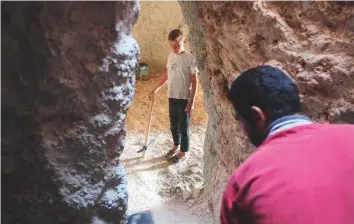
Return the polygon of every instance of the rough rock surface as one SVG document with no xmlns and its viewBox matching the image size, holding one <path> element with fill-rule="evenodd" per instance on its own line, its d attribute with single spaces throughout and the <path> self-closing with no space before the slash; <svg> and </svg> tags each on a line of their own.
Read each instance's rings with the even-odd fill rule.
<svg viewBox="0 0 354 224">
<path fill-rule="evenodd" d="M 133 35 L 139 44 L 141 52 L 141 61 L 149 64 L 149 72 L 154 73 L 158 73 L 166 69 L 167 58 L 170 51 L 170 48 L 167 39 L 169 32 L 173 29 L 180 28 L 188 37 L 188 28 L 184 23 L 183 15 L 180 6 L 176 0 L 171 1 L 140 1 L 140 11 L 138 20 L 133 29 Z M 188 43 L 186 47 L 188 51 Z"/>
<path fill-rule="evenodd" d="M 204 169 L 205 186 L 215 217 L 219 217 L 221 194 L 230 174 L 253 150 L 242 133 L 240 126 L 235 123 L 232 108 L 225 98 L 230 82 L 243 71 L 260 64 L 270 64 L 285 69 L 297 83 L 301 92 L 303 112 L 315 120 L 321 122 L 337 122 L 354 123 L 354 5 L 350 2 L 334 2 L 319 1 L 315 2 L 180 2 L 186 22 L 189 26 L 190 32 L 189 36 L 191 47 L 196 54 L 202 75 L 201 84 L 203 88 L 205 105 L 209 118 L 209 122 L 205 140 Z"/>
<path fill-rule="evenodd" d="M 139 59 L 139 47 L 131 35 L 132 26 L 137 20 L 139 9 L 139 2 L 2 2 L 2 62 L 2 196 L 2 223 L 91 223 L 123 223 L 127 206 L 127 193 L 124 167 L 117 160 L 123 150 L 125 138 L 125 116 L 134 94 L 135 76 Z"/>
</svg>

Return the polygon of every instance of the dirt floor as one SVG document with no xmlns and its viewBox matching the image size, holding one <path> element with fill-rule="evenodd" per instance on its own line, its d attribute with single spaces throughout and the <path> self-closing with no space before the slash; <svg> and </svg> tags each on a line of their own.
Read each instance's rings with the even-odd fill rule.
<svg viewBox="0 0 354 224">
<path fill-rule="evenodd" d="M 128 186 L 129 196 L 128 215 L 149 211 L 151 213 L 155 224 L 162 224 L 170 223 L 181 224 L 212 224 L 214 219 L 210 212 L 204 196 L 202 171 L 203 161 L 203 146 L 206 127 L 207 117 L 202 104 L 202 94 L 200 88 L 194 113 L 192 117 L 190 152 L 186 160 L 178 164 L 172 164 L 167 161 L 164 155 L 172 145 L 171 135 L 169 129 L 167 98 L 166 87 L 158 94 L 154 110 L 150 135 L 150 139 L 155 141 L 149 147 L 144 158 L 136 152 L 142 148 L 144 137 L 144 132 L 147 122 L 149 105 L 147 92 L 155 86 L 158 82 L 157 76 L 146 82 L 138 82 L 135 100 L 127 116 L 128 133 L 125 149 L 121 158 L 121 162 L 125 165 L 128 175 Z"/>
</svg>

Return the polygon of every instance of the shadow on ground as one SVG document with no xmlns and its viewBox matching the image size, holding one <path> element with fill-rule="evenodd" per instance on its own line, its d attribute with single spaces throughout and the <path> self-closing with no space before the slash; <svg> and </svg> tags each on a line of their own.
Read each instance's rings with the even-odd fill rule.
<svg viewBox="0 0 354 224">
<path fill-rule="evenodd" d="M 146 171 L 150 171 L 162 169 L 166 168 L 171 165 L 174 165 L 167 161 L 167 159 L 163 156 L 159 157 L 157 157 L 146 160 L 145 160 L 141 157 L 137 157 L 124 159 L 122 160 L 121 161 L 127 169 L 127 173 L 129 174 L 133 174 L 139 172 Z"/>
</svg>

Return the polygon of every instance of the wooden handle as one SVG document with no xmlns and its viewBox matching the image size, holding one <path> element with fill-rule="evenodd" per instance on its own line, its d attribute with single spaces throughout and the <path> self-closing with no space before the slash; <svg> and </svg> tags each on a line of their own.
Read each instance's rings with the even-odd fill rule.
<svg viewBox="0 0 354 224">
<path fill-rule="evenodd" d="M 154 102 L 154 98 L 156 97 L 152 97 L 150 108 L 149 113 L 149 119 L 148 123 L 145 137 L 144 142 L 144 146 L 147 146 L 147 144 L 150 128 L 151 124 L 152 112 Z"/>
</svg>

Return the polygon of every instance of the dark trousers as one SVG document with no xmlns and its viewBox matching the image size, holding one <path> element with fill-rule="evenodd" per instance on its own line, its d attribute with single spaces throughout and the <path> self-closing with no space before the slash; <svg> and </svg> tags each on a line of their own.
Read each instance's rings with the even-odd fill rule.
<svg viewBox="0 0 354 224">
<path fill-rule="evenodd" d="M 180 151 L 183 152 L 187 152 L 189 149 L 189 126 L 190 116 L 186 114 L 185 109 L 189 101 L 190 100 L 169 98 L 169 106 L 170 124 L 174 145 L 176 146 L 180 145 Z"/>
</svg>

